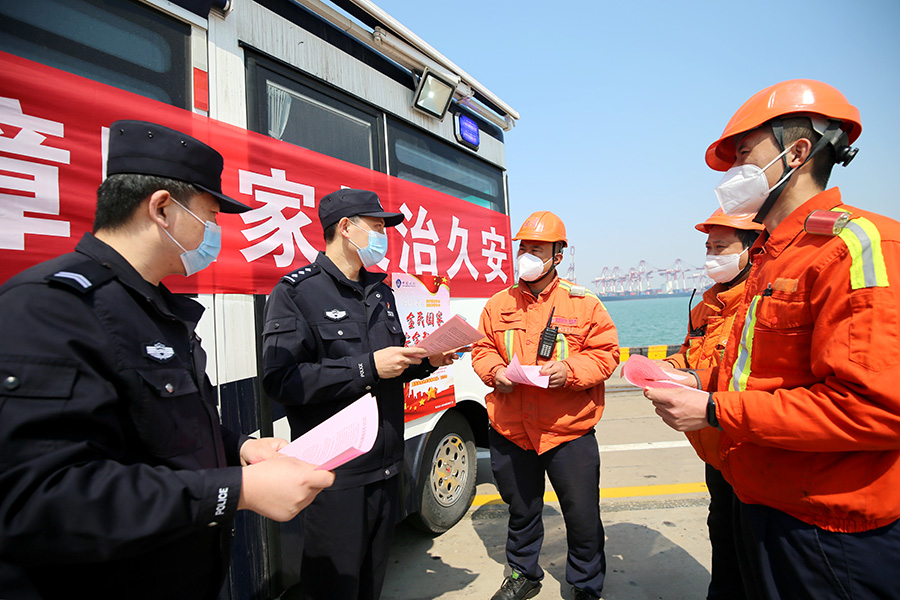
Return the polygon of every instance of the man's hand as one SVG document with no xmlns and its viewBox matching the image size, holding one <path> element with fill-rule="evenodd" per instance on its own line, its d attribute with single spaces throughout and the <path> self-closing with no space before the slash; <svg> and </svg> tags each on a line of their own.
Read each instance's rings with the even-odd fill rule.
<svg viewBox="0 0 900 600">
<path fill-rule="evenodd" d="M 709 396 L 707 391 L 681 388 L 649 388 L 644 390 L 644 395 L 653 402 L 656 412 L 668 426 L 678 431 L 693 431 L 701 429 L 709 425 L 706 418 L 706 413 Z"/>
<path fill-rule="evenodd" d="M 427 357 L 431 365 L 436 368 L 450 365 L 459 358 L 459 354 L 455 351 Z"/>
<path fill-rule="evenodd" d="M 567 379 L 567 367 L 565 363 L 561 361 L 551 361 L 543 364 L 540 370 L 540 375 L 549 375 L 549 388 L 555 388 L 562 387 L 565 383 Z"/>
<path fill-rule="evenodd" d="M 317 471 L 313 465 L 288 456 L 278 455 L 274 458 L 243 467 L 241 491 L 238 506 L 238 510 L 251 510 L 265 517 L 281 522 L 288 521 L 294 517 L 304 508 L 309 505 L 321 490 L 332 485 L 335 477 L 334 472 L 321 470 Z"/>
<path fill-rule="evenodd" d="M 289 444 L 285 439 L 271 437 L 259 439 L 251 438 L 241 445 L 240 451 L 241 465 L 246 466 L 264 461 L 277 456 L 277 451 Z"/>
<path fill-rule="evenodd" d="M 377 373 L 380 379 L 388 379 L 397 377 L 403 373 L 409 365 L 418 364 L 426 357 L 426 351 L 420 348 L 395 346 L 384 348 L 374 352 L 374 358 Z"/>
<path fill-rule="evenodd" d="M 673 366 L 670 362 L 660 359 L 652 361 L 663 371 L 675 381 L 687 386 L 697 388 L 698 385 L 697 378 L 690 374 Z"/>
<path fill-rule="evenodd" d="M 517 384 L 509 380 L 506 376 L 506 366 L 500 368 L 495 372 L 494 379 L 494 389 L 500 393 L 511 393 Z"/>
</svg>

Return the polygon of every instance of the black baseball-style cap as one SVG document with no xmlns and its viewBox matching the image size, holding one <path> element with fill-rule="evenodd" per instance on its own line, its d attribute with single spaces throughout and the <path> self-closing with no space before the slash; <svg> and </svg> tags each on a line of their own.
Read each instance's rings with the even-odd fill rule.
<svg viewBox="0 0 900 600">
<path fill-rule="evenodd" d="M 379 217 L 383 218 L 386 227 L 392 227 L 401 223 L 405 216 L 401 213 L 392 213 L 384 210 L 377 195 L 372 191 L 353 189 L 341 189 L 324 196 L 320 202 L 318 211 L 321 224 L 323 230 L 338 222 L 342 217 L 360 216 Z"/>
<path fill-rule="evenodd" d="M 114 122 L 110 127 L 107 164 L 107 175 L 122 174 L 140 174 L 171 178 L 189 183 L 217 198 L 220 202 L 220 211 L 224 213 L 239 213 L 251 210 L 250 207 L 223 194 L 221 188 L 221 175 L 223 168 L 223 157 L 214 149 L 193 137 L 160 125 L 142 121 L 123 120 Z"/>
</svg>

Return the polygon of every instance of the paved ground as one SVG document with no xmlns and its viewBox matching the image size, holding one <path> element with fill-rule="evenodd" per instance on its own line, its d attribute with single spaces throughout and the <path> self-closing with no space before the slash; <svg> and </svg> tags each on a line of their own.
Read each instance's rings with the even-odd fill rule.
<svg viewBox="0 0 900 600">
<path fill-rule="evenodd" d="M 608 386 L 606 411 L 596 432 L 601 451 L 601 510 L 606 531 L 607 575 L 604 600 L 698 600 L 704 598 L 709 576 L 709 546 L 705 523 L 708 499 L 703 482 L 703 466 L 681 434 L 666 428 L 641 393 L 614 376 Z M 465 518 L 447 533 L 433 538 L 402 524 L 397 531 L 383 596 L 383 600 L 489 599 L 508 572 L 504 552 L 507 510 L 496 494 L 486 453 L 479 453 L 477 499 Z M 545 536 L 541 562 L 546 574 L 538 600 L 571 599 L 570 587 L 565 583 L 565 532 L 559 508 L 548 482 L 544 514 Z"/>
</svg>

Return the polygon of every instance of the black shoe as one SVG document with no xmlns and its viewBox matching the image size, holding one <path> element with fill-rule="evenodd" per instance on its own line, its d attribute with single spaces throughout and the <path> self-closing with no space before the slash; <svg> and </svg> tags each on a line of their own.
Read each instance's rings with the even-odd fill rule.
<svg viewBox="0 0 900 600">
<path fill-rule="evenodd" d="M 538 581 L 533 581 L 528 579 L 516 571 L 513 571 L 511 575 L 505 579 L 499 590 L 492 596 L 491 600 L 524 600 L 536 596 L 543 585 Z"/>
<path fill-rule="evenodd" d="M 573 591 L 574 593 L 573 600 L 601 600 L 599 597 L 588 591 L 573 587 Z"/>
</svg>

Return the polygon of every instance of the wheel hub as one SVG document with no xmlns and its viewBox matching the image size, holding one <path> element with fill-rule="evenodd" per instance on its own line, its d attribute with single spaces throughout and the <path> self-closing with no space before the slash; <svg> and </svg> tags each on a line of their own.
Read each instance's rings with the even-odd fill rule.
<svg viewBox="0 0 900 600">
<path fill-rule="evenodd" d="M 432 492 L 437 502 L 442 506 L 447 507 L 451 506 L 457 502 L 465 488 L 469 473 L 469 457 L 464 441 L 457 434 L 449 434 L 442 439 L 438 445 L 433 460 L 433 465 L 430 483 Z"/>
</svg>

